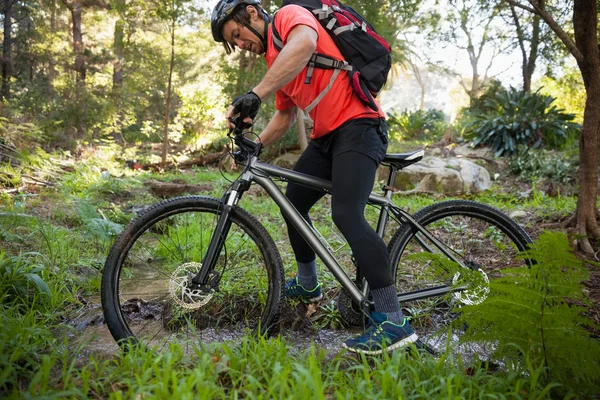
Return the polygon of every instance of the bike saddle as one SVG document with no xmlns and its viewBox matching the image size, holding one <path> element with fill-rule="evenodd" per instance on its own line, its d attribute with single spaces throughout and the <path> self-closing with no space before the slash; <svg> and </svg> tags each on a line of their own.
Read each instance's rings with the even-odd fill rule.
<svg viewBox="0 0 600 400">
<path fill-rule="evenodd" d="M 406 153 L 402 153 L 386 154 L 385 158 L 383 159 L 382 164 L 386 164 L 394 166 L 399 169 L 402 169 L 423 159 L 424 155 L 424 151 L 423 149 L 415 151 Z"/>
</svg>

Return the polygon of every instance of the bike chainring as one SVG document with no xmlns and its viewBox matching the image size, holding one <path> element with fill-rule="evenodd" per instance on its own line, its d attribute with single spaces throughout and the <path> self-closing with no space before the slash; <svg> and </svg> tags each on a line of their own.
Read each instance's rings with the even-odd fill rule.
<svg viewBox="0 0 600 400">
<path fill-rule="evenodd" d="M 209 302 L 213 296 L 214 291 L 209 288 L 191 284 L 191 280 L 200 270 L 203 264 L 194 262 L 189 262 L 181 265 L 174 271 L 169 281 L 169 291 L 172 299 L 182 308 L 188 310 L 193 310 L 201 308 Z"/>
<path fill-rule="evenodd" d="M 487 297 L 490 291 L 489 284 L 489 276 L 480 268 L 472 269 L 456 272 L 452 280 L 452 286 L 466 285 L 466 289 L 459 291 L 452 292 L 453 297 L 458 301 L 464 304 L 471 305 L 481 304 Z M 481 272 L 481 278 L 474 282 L 469 277 L 473 271 Z"/>
</svg>

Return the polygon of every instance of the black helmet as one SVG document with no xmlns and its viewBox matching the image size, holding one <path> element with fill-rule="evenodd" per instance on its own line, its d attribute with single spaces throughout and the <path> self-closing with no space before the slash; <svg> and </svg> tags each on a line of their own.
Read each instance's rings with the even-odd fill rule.
<svg viewBox="0 0 600 400">
<path fill-rule="evenodd" d="M 220 0 L 214 8 L 212 13 L 211 22 L 211 29 L 214 40 L 218 42 L 223 42 L 225 41 L 222 35 L 222 30 L 223 26 L 234 9 L 240 4 L 255 5 L 260 6 L 260 0 Z"/>
</svg>

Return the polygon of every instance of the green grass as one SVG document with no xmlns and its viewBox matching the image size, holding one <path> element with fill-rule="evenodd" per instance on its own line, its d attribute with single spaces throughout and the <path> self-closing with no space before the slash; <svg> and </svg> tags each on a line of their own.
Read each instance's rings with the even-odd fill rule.
<svg viewBox="0 0 600 400">
<path fill-rule="evenodd" d="M 296 351 L 281 338 L 266 339 L 245 337 L 240 343 L 223 344 L 210 349 L 199 348 L 192 354 L 185 354 L 176 346 L 168 353 L 159 355 L 139 350 L 110 358 L 91 356 L 84 365 L 67 352 L 55 351 L 40 356 L 37 368 L 32 372 L 29 380 L 20 386 L 6 387 L 2 394 L 9 398 L 93 398 L 134 399 L 139 398 L 218 399 L 241 398 L 316 399 L 337 398 L 341 399 L 432 398 L 499 398 L 544 398 L 555 384 L 543 385 L 538 381 L 539 371 L 534 369 L 522 373 L 510 370 L 500 373 L 492 373 L 484 367 L 466 370 L 442 357 L 437 359 L 415 352 L 398 352 L 378 358 L 355 357 L 343 352 L 332 358 L 313 346 L 307 351 Z"/>
<path fill-rule="evenodd" d="M 99 156 L 73 165 L 74 171 L 61 173 L 56 179 L 56 188 L 43 188 L 33 195 L 0 195 L 0 268 L 23 267 L 14 277 L 4 273 L 0 288 L 0 397 L 17 398 L 291 398 L 337 399 L 370 398 L 547 398 L 549 386 L 539 380 L 540 367 L 525 366 L 518 370 L 491 371 L 484 366 L 464 366 L 453 360 L 397 351 L 390 357 L 366 359 L 340 354 L 330 354 L 318 348 L 303 350 L 281 338 L 246 338 L 239 344 L 229 343 L 184 355 L 178 348 L 161 355 L 140 351 L 127 354 L 94 352 L 93 338 L 78 338 L 83 332 L 75 330 L 76 317 L 97 306 L 101 271 L 108 250 L 119 231 L 137 213 L 133 208 L 159 201 L 143 183 L 148 180 L 180 180 L 192 184 L 211 184 L 205 195 L 219 198 L 230 185 L 215 168 L 197 168 L 184 173 L 167 171 L 163 174 L 126 170 L 108 149 L 101 149 Z M 253 188 L 239 204 L 258 218 L 275 240 L 281 253 L 288 277 L 295 272 L 294 260 L 283 221 L 273 201 Z M 524 199 L 494 191 L 477 195 L 472 198 L 508 211 L 525 209 L 538 216 L 566 215 L 576 207 L 572 197 L 548 198 L 536 192 Z M 312 218 L 319 232 L 337 248 L 338 235 L 330 219 L 329 199 L 325 198 L 314 207 Z M 329 297 L 314 315 L 314 326 L 338 327 L 340 315 Z M 412 213 L 439 200 L 430 196 L 395 196 L 395 203 Z M 322 283 L 333 296 L 338 285 L 333 277 L 319 265 Z M 347 244 L 338 253 L 346 262 L 349 274 L 352 270 Z M 367 218 L 375 224 L 378 210 L 367 208 Z M 36 274 L 48 287 L 51 295 L 46 295 L 38 279 L 26 274 Z"/>
</svg>

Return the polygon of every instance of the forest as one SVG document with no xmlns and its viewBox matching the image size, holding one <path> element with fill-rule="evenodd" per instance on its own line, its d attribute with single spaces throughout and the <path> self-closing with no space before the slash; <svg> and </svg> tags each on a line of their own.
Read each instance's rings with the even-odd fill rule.
<svg viewBox="0 0 600 400">
<path fill-rule="evenodd" d="M 282 299 L 277 312 L 271 310 L 273 291 L 297 271 L 280 209 L 266 190 L 253 184 L 236 206 L 234 222 L 205 285 L 211 285 L 193 307 L 177 298 L 178 285 L 201 269 L 223 201 L 246 170 L 231 157 L 237 149 L 224 117 L 231 100 L 258 85 L 268 69 L 263 57 L 240 49 L 229 55 L 211 36 L 210 17 L 217 0 L 0 0 L 1 38 L 0 139 L 0 398 L 318 398 L 597 398 L 600 388 L 600 244 L 598 178 L 600 139 L 600 0 L 347 0 L 391 46 L 392 64 L 386 85 L 378 97 L 389 127 L 388 154 L 424 150 L 424 160 L 402 170 L 389 182 L 385 164 L 379 167 L 373 192 L 380 198 L 388 190 L 391 204 L 419 220 L 447 248 L 480 273 L 464 282 L 457 266 L 413 234 L 404 247 L 408 219 L 392 216 L 382 235 L 391 254 L 397 289 L 402 293 L 433 284 L 485 287 L 481 301 L 467 299 L 473 292 L 460 288 L 441 297 L 400 301 L 404 312 L 426 344 L 375 356 L 357 356 L 341 349 L 341 342 L 361 332 L 367 322 L 337 276 L 318 259 L 318 273 L 325 297 L 317 304 Z M 348 245 L 331 218 L 331 201 L 327 195 L 310 211 L 315 232 L 353 282 L 361 279 Z M 279 141 L 261 150 L 260 161 L 290 170 L 311 139 L 312 120 L 300 109 L 292 128 Z M 450 215 L 436 222 L 426 217 L 444 204 L 469 206 L 481 202 L 496 216 Z M 260 134 L 276 111 L 274 96 L 264 100 L 248 136 Z M 369 205 L 364 215 L 375 228 L 381 207 Z M 283 0 L 262 0 L 262 7 L 273 16 Z M 129 333 L 141 339 L 142 347 L 114 340 Z M 190 210 L 152 219 L 152 215 L 188 204 Z M 122 335 L 106 324 L 108 319 L 126 320 Z M 261 325 L 269 312 L 280 317 L 266 333 Z M 286 178 L 275 183 L 285 192 Z M 106 315 L 115 306 L 119 318 Z"/>
</svg>

